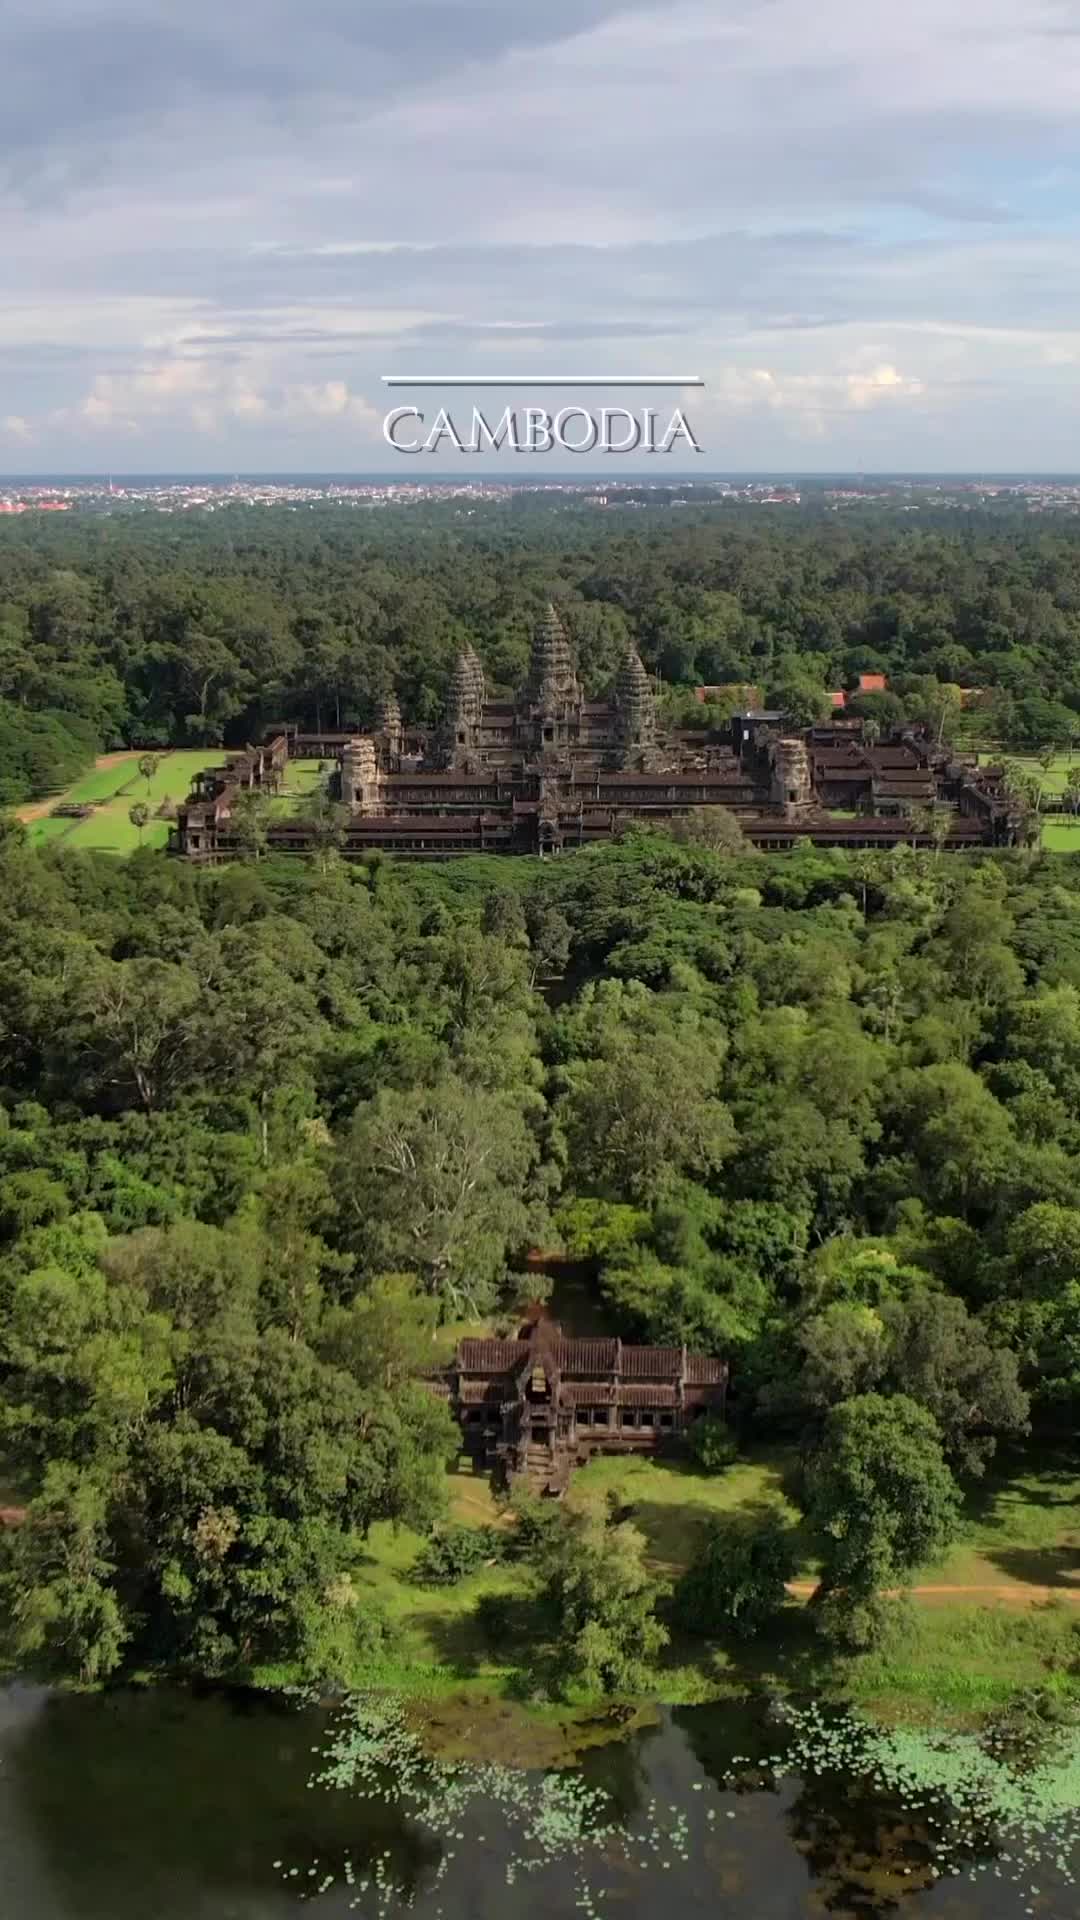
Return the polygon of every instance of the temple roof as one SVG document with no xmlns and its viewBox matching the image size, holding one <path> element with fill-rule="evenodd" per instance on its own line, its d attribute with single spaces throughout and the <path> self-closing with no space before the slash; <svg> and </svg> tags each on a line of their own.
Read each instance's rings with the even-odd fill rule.
<svg viewBox="0 0 1080 1920">
<path fill-rule="evenodd" d="M 676 1347 L 654 1347 L 627 1345 L 614 1338 L 563 1339 L 551 1323 L 542 1323 L 532 1340 L 462 1339 L 457 1350 L 457 1368 L 462 1373 L 512 1375 L 527 1364 L 531 1356 L 548 1357 L 562 1374 L 609 1377 L 617 1372 L 626 1380 L 676 1382 L 683 1373 L 684 1349 Z M 695 1384 L 722 1384 L 727 1376 L 726 1362 L 709 1356 L 686 1353 L 686 1380 Z"/>
<path fill-rule="evenodd" d="M 465 1339 L 458 1344 L 457 1361 L 460 1370 L 470 1372 L 510 1372 L 518 1365 L 523 1364 L 528 1354 L 528 1342 L 493 1339 Z"/>
</svg>

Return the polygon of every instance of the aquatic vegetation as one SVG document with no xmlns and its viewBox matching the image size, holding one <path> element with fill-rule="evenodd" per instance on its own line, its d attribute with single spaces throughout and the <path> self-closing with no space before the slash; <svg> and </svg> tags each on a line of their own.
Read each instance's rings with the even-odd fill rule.
<svg viewBox="0 0 1080 1920">
<path fill-rule="evenodd" d="M 575 1770 L 559 1770 L 539 1774 L 494 1763 L 450 1763 L 430 1758 L 398 1699 L 357 1696 L 347 1702 L 319 1752 L 324 1764 L 309 1780 L 309 1786 L 342 1789 L 393 1808 L 440 1849 L 434 1876 L 436 1888 L 445 1879 L 466 1837 L 469 1816 L 481 1816 L 482 1831 L 467 1833 L 471 1844 L 482 1844 L 501 1822 L 506 1885 L 559 1863 L 573 1867 L 576 1907 L 594 1920 L 602 1893 L 593 1883 L 588 1867 L 621 1863 L 640 1871 L 686 1863 L 690 1858 L 690 1828 L 687 1816 L 674 1802 L 664 1809 L 654 1798 L 646 1803 L 630 1832 L 615 1819 L 608 1795 L 592 1786 Z M 355 1892 L 349 1906 L 356 1908 L 367 1894 L 381 1915 L 395 1902 L 411 1908 L 415 1890 L 395 1876 L 390 1849 L 383 1849 L 360 1870 L 347 1859 L 343 1879 Z M 274 1864 L 285 1882 L 317 1882 L 297 1888 L 301 1898 L 318 1897 L 336 1883 L 336 1875 L 320 1871 L 318 1860 L 305 1870 L 278 1860 Z"/>
<path fill-rule="evenodd" d="M 507 1885 L 558 1860 L 575 1860 L 604 1846 L 618 1831 L 609 1816 L 606 1796 L 591 1787 L 574 1771 L 551 1772 L 540 1776 L 494 1763 L 446 1762 L 430 1758 L 398 1699 L 355 1696 L 349 1700 L 332 1728 L 321 1756 L 326 1764 L 309 1779 L 309 1786 L 345 1789 L 397 1809 L 427 1837 L 442 1843 L 435 1883 L 442 1881 L 466 1836 L 464 1823 L 473 1809 L 480 1808 L 486 1822 L 502 1820 L 512 1842 L 505 1869 Z M 412 1906 L 412 1890 L 394 1880 L 390 1851 L 385 1849 L 358 1876 L 350 1861 L 345 1874 L 347 1884 L 356 1886 L 355 1908 L 365 1893 L 372 1893 L 381 1914 L 395 1897 Z M 582 1878 L 577 1904 L 592 1913 L 594 1896 Z M 324 1875 L 310 1892 L 317 1896 L 334 1884 L 334 1875 Z M 275 1862 L 285 1880 L 299 1878 L 299 1869 Z"/>
<path fill-rule="evenodd" d="M 1006 1734 L 938 1733 L 876 1726 L 856 1716 L 814 1708 L 785 1710 L 785 1751 L 769 1756 L 764 1775 L 812 1777 L 835 1773 L 862 1781 L 925 1826 L 933 1876 L 988 1873 L 1013 1879 L 1026 1895 L 1038 1896 L 1041 1878 L 1049 1871 L 1070 1887 L 1080 1872 L 1080 1726 L 1058 1725 L 1039 1758 L 1028 1749 L 1019 1760 Z M 735 1756 L 726 1783 L 748 1785 L 745 1756 Z"/>
<path fill-rule="evenodd" d="M 1017 1744 L 1011 1724 L 996 1725 L 981 1735 L 882 1728 L 851 1713 L 781 1706 L 762 1726 L 756 1752 L 736 1754 L 693 1785 L 681 1804 L 650 1798 L 620 1816 L 610 1795 L 590 1784 L 578 1770 L 525 1771 L 500 1764 L 433 1760 L 397 1698 L 353 1696 L 334 1719 L 309 1786 L 343 1790 L 392 1810 L 426 1846 L 432 1877 L 425 1885 L 437 1894 L 457 1861 L 490 1844 L 504 1863 L 506 1885 L 555 1865 L 572 1870 L 576 1907 L 594 1918 L 613 1874 L 709 1870 L 710 1840 L 741 1813 L 740 1802 L 792 1780 L 803 1784 L 789 1821 L 801 1811 L 826 1839 L 813 1871 L 840 1877 L 871 1872 L 886 1906 L 897 1892 L 949 1876 L 989 1874 L 1014 1881 L 1028 1905 L 1050 1886 L 1073 1888 L 1080 1873 L 1080 1728 L 1067 1720 L 1048 1727 L 1045 1742 Z M 362 1863 L 347 1858 L 339 1875 L 317 1860 L 302 1868 L 279 1860 L 274 1866 L 302 1899 L 317 1897 L 344 1879 L 354 1909 L 363 1903 L 380 1915 L 414 1904 L 417 1889 L 386 1844 L 375 1843 Z M 865 1851 L 852 1826 L 860 1808 L 873 1810 L 878 1838 L 888 1829 L 897 1837 L 868 1868 L 850 1867 Z"/>
</svg>

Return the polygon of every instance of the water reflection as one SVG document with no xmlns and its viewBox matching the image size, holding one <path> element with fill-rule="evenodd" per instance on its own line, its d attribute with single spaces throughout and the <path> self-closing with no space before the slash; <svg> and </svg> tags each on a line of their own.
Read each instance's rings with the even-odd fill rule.
<svg viewBox="0 0 1080 1920">
<path fill-rule="evenodd" d="M 908 1920 L 1022 1920 L 1026 1906 L 1041 1920 L 1071 1920 L 1077 1907 L 1059 1888 L 1021 1896 L 1006 1880 L 935 1879 L 934 1834 L 921 1815 L 856 1773 L 826 1770 L 787 1780 L 768 1765 L 783 1747 L 783 1731 L 760 1706 L 684 1709 L 582 1756 L 581 1778 L 602 1794 L 618 1830 L 597 1849 L 574 1850 L 506 1883 L 520 1834 L 495 1795 L 464 1802 L 448 1832 L 422 1827 L 386 1800 L 307 1785 L 327 1735 L 328 1715 L 241 1696 L 134 1690 L 80 1699 L 13 1687 L 0 1695 L 0 1914 L 21 1920 L 284 1920 L 309 1903 L 323 1920 L 378 1913 L 375 1880 L 388 1885 L 425 1920 L 576 1920 L 583 1910 L 615 1913 L 623 1920 L 692 1920 L 720 1912 L 749 1920 L 903 1913 Z"/>
</svg>

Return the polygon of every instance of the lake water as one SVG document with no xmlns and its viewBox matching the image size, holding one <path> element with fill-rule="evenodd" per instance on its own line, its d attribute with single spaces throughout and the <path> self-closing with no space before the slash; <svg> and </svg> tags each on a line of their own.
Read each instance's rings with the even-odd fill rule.
<svg viewBox="0 0 1080 1920">
<path fill-rule="evenodd" d="M 779 1741 L 761 1710 L 726 1706 L 678 1710 L 583 1755 L 580 1777 L 598 1792 L 617 1831 L 584 1862 L 572 1849 L 506 1881 L 514 1847 L 501 1806 L 481 1792 L 438 1833 L 386 1799 L 308 1783 L 335 1716 L 249 1697 L 164 1690 L 69 1698 L 18 1685 L 0 1693 L 0 1915 L 5 1920 L 282 1920 L 309 1910 L 326 1920 L 400 1914 L 409 1901 L 424 1920 L 575 1920 L 581 1912 L 636 1920 L 726 1915 L 753 1920 L 894 1913 L 938 1920 L 1075 1920 L 1080 1904 L 1063 1859 L 1036 1874 L 1030 1861 L 1016 1886 L 1010 1862 L 989 1859 L 984 1836 L 972 1843 L 983 1864 L 974 1884 L 936 1848 L 923 1812 L 855 1773 L 806 1770 L 767 1783 L 750 1767 L 731 1785 L 731 1764 L 767 1755 Z M 541 1774 L 522 1777 L 530 1794 L 540 1792 Z"/>
</svg>

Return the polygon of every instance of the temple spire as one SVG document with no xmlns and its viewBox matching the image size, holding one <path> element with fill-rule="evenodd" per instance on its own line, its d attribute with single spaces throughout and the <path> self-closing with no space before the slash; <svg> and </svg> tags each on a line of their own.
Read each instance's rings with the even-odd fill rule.
<svg viewBox="0 0 1080 1920">
<path fill-rule="evenodd" d="M 570 641 L 563 623 L 550 602 L 534 631 L 528 692 L 535 703 L 551 706 L 581 702 L 581 690 L 576 677 Z"/>
<path fill-rule="evenodd" d="M 476 750 L 484 699 L 483 674 L 479 660 L 470 647 L 459 652 L 449 686 L 443 723 L 437 738 L 436 748 L 439 760 L 444 767 L 467 764 Z"/>
<path fill-rule="evenodd" d="M 468 663 L 471 675 L 477 720 L 481 717 L 483 707 L 487 697 L 486 683 L 483 665 L 472 643 L 467 643 L 463 656 Z"/>
<path fill-rule="evenodd" d="M 379 702 L 376 714 L 376 733 L 384 737 L 391 753 L 400 753 L 403 730 L 401 710 L 396 695 L 392 689 Z"/>
<path fill-rule="evenodd" d="M 447 715 L 450 720 L 460 725 L 473 726 L 479 722 L 482 702 L 482 693 L 478 683 L 478 673 L 482 684 L 482 672 L 479 661 L 471 649 L 463 649 L 457 657 L 448 692 L 447 705 Z"/>
<path fill-rule="evenodd" d="M 647 747 L 654 742 L 656 730 L 656 704 L 652 686 L 645 668 L 636 649 L 628 644 L 616 678 L 615 696 L 620 734 L 625 744 L 631 747 Z"/>
</svg>

